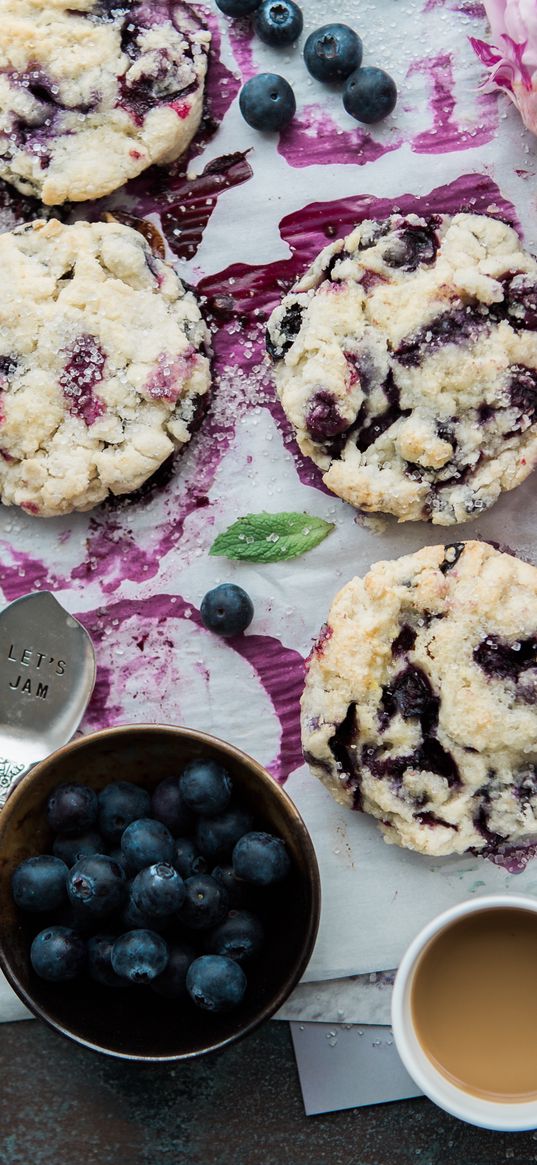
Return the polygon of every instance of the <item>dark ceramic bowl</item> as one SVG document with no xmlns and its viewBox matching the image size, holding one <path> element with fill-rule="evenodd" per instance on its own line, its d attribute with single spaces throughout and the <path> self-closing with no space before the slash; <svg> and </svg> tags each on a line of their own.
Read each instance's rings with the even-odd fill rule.
<svg viewBox="0 0 537 1165">
<path fill-rule="evenodd" d="M 154 1061 L 184 1060 L 224 1047 L 247 1034 L 276 1012 L 301 978 L 313 950 L 320 915 L 320 887 L 318 867 L 311 839 L 294 804 L 260 764 L 229 744 L 199 732 L 174 727 L 139 725 L 109 729 L 75 740 L 36 766 L 12 793 L 0 815 L 0 966 L 21 1000 L 37 1016 L 59 1032 L 92 1049 L 131 1060 Z M 31 938 L 47 921 L 20 913 L 12 901 L 10 886 L 12 871 L 22 859 L 49 850 L 51 837 L 45 814 L 46 799 L 53 788 L 64 782 L 84 782 L 98 790 L 111 781 L 125 779 L 152 789 L 163 777 L 179 772 L 186 762 L 201 755 L 218 759 L 229 771 L 240 799 L 251 808 L 257 821 L 285 839 L 292 861 L 292 872 L 277 894 L 266 920 L 267 942 L 261 955 L 248 973 L 249 987 L 241 1006 L 224 1016 L 213 1016 L 188 1005 L 163 1000 L 148 988 L 126 987 L 111 990 L 86 980 L 60 985 L 49 984 L 35 976 L 28 959 Z"/>
</svg>

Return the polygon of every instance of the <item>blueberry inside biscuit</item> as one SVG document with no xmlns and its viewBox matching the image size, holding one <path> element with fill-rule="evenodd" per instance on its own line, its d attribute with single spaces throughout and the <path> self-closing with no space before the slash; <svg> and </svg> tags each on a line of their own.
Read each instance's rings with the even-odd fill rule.
<svg viewBox="0 0 537 1165">
<path fill-rule="evenodd" d="M 25 194 L 36 195 L 47 205 L 98 198 L 112 191 L 154 163 L 171 162 L 185 150 L 201 122 L 210 35 L 189 5 L 163 0 L 78 0 L 70 7 L 51 0 L 0 0 L 0 176 Z"/>
<path fill-rule="evenodd" d="M 355 578 L 336 597 L 322 635 L 310 658 L 302 704 L 303 750 L 313 772 L 341 803 L 377 817 L 386 841 L 435 856 L 472 851 L 489 854 L 507 845 L 537 840 L 537 569 L 484 543 L 468 542 L 429 548 L 394 561 L 377 563 L 363 579 Z"/>
<path fill-rule="evenodd" d="M 296 430 L 299 446 L 324 470 L 324 481 L 332 491 L 364 511 L 394 514 L 400 521 L 423 520 L 445 526 L 470 520 L 490 507 L 503 491 L 522 483 L 537 463 L 537 261 L 524 251 L 515 230 L 488 215 L 461 215 L 424 217 L 394 215 L 383 223 L 363 222 L 349 237 L 328 247 L 274 312 L 268 325 L 267 344 L 282 405 Z"/>
</svg>

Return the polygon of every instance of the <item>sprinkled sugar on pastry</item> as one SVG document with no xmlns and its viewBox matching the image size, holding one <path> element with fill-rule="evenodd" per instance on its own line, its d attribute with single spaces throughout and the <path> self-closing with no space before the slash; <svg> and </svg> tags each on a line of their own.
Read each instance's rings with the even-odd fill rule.
<svg viewBox="0 0 537 1165">
<path fill-rule="evenodd" d="M 474 518 L 492 505 L 501 493 L 522 483 L 537 463 L 537 261 L 523 250 L 515 230 L 487 215 L 460 214 L 427 218 L 395 215 L 383 222 L 364 221 L 350 236 L 327 247 L 270 318 L 267 341 L 280 400 L 296 431 L 300 447 L 324 472 L 324 482 L 334 493 L 364 511 L 394 514 L 400 521 L 423 520 L 446 526 Z"/>
<path fill-rule="evenodd" d="M 166 0 L 0 0 L 0 176 L 24 193 L 38 196 L 47 206 L 105 196 L 154 163 L 170 163 L 187 148 L 200 123 L 210 35 L 187 4 Z"/>
<path fill-rule="evenodd" d="M 141 233 L 117 223 L 78 223 L 67 227 L 54 220 L 38 221 L 0 236 L 0 267 L 4 276 L 0 308 L 0 497 L 4 504 L 17 505 L 34 515 L 51 516 L 93 507 L 108 496 L 136 490 L 173 452 L 188 442 L 201 413 L 210 384 L 209 335 L 195 299 L 168 264 L 155 257 Z"/>
<path fill-rule="evenodd" d="M 311 656 L 302 704 L 303 745 L 311 769 L 340 803 L 377 817 L 386 841 L 435 856 L 474 850 L 491 852 L 508 843 L 537 840 L 537 569 L 484 543 L 472 542 L 426 548 L 410 556 L 375 564 L 364 578 L 353 578 L 334 599 L 326 627 Z"/>
</svg>

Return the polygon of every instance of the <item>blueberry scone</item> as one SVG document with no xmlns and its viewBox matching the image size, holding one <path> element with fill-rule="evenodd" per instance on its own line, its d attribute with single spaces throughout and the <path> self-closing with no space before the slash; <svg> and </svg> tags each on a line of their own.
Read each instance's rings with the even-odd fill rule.
<svg viewBox="0 0 537 1165">
<path fill-rule="evenodd" d="M 311 655 L 302 705 L 304 751 L 312 770 L 341 804 L 367 812 L 379 820 L 385 840 L 434 857 L 471 850 L 493 852 L 507 843 L 537 840 L 537 569 L 486 544 L 471 541 L 444 547 L 431 547 L 393 561 L 378 562 L 364 578 L 355 578 L 336 596 L 327 625 Z"/>
<path fill-rule="evenodd" d="M 364 221 L 350 236 L 327 247 L 273 314 L 269 322 L 267 343 L 283 408 L 295 428 L 300 447 L 324 472 L 324 482 L 334 493 L 364 511 L 392 514 L 402 521 L 423 519 L 444 526 L 466 521 L 490 507 L 502 492 L 522 483 L 537 463 L 537 261 L 523 250 L 515 230 L 486 214 L 427 217 L 394 215 L 384 222 Z"/>
<path fill-rule="evenodd" d="M 0 265 L 3 281 L 0 303 L 0 496 L 2 503 L 18 505 L 33 515 L 52 516 L 93 507 L 109 494 L 123 494 L 140 486 L 172 452 L 187 443 L 200 415 L 210 383 L 209 335 L 192 292 L 186 291 L 172 267 L 154 256 L 143 236 L 130 227 L 111 222 L 66 226 L 53 219 L 32 223 L 0 236 Z"/>
<path fill-rule="evenodd" d="M 98 198 L 112 191 L 153 164 L 175 161 L 188 145 L 201 121 L 210 36 L 187 4 L 173 0 L 0 0 L 0 176 L 26 194 L 36 195 L 47 205 Z"/>
</svg>

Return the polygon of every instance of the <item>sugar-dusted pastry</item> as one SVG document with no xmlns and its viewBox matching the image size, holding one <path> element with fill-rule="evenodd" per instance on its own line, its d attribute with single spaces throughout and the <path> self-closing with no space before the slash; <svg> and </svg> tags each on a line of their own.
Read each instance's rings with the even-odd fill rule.
<svg viewBox="0 0 537 1165">
<path fill-rule="evenodd" d="M 0 266 L 3 290 L 0 299 L 0 499 L 5 504 L 20 506 L 34 515 L 51 516 L 93 507 L 111 494 L 123 494 L 137 488 L 176 450 L 189 441 L 210 385 L 209 334 L 193 294 L 185 289 L 172 267 L 154 256 L 143 236 L 132 228 L 111 222 L 64 224 L 55 220 L 37 221 L 0 236 Z"/>
<path fill-rule="evenodd" d="M 379 821 L 385 840 L 431 856 L 496 849 L 508 843 L 537 840 L 537 568 L 487 545 L 473 541 L 426 548 L 410 556 L 375 564 L 364 578 L 355 578 L 338 593 L 310 660 L 302 706 L 304 751 L 312 770 L 341 804 L 370 813 Z"/>
<path fill-rule="evenodd" d="M 401 521 L 425 519 L 442 526 L 463 522 L 482 513 L 504 492 L 523 482 L 537 463 L 537 261 L 524 250 L 514 229 L 486 215 L 459 214 L 426 218 L 395 215 L 383 222 L 364 221 L 350 236 L 328 246 L 272 315 L 268 329 L 268 349 L 274 363 L 276 385 L 284 409 L 296 431 L 300 448 L 324 470 L 324 482 L 334 493 L 364 511 L 393 514 Z"/>
<path fill-rule="evenodd" d="M 105 196 L 154 163 L 170 163 L 186 149 L 200 123 L 210 35 L 188 4 L 171 0 L 0 0 L 0 176 L 24 193 L 38 196 L 47 206 Z"/>
</svg>

